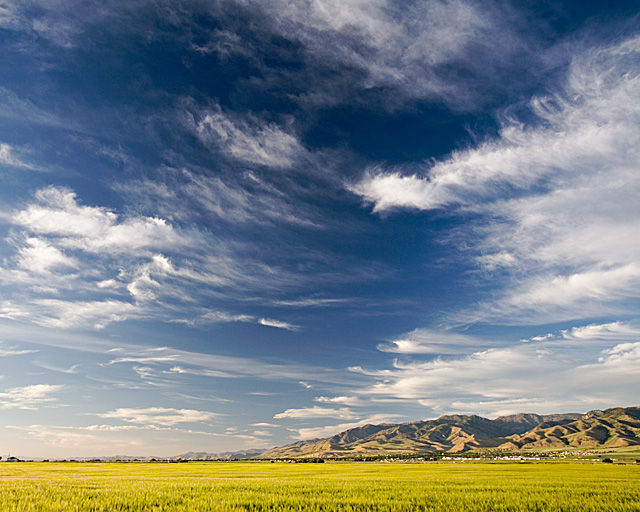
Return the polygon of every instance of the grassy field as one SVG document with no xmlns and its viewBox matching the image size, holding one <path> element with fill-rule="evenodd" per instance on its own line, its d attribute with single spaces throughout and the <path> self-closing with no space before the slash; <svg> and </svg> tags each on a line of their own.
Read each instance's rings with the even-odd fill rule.
<svg viewBox="0 0 640 512">
<path fill-rule="evenodd" d="M 215 462 L 176 464 L 142 463 L 0 463 L 0 511 L 196 511 L 219 510 L 284 511 L 292 510 L 321 511 L 572 511 L 578 512 L 601 511 L 640 511 L 640 465 L 589 464 L 443 463 L 436 464 L 384 463 L 351 463 L 299 464 L 256 462 Z"/>
</svg>

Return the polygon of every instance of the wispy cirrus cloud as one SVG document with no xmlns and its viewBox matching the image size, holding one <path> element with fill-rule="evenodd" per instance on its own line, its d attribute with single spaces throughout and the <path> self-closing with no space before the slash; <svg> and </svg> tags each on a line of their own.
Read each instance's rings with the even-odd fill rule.
<svg viewBox="0 0 640 512">
<path fill-rule="evenodd" d="M 383 352 L 402 354 L 427 354 L 444 355 L 442 354 L 468 353 L 471 347 L 479 347 L 488 344 L 472 336 L 459 334 L 447 331 L 439 331 L 427 329 L 417 329 L 387 343 L 377 345 L 377 349 Z"/>
<path fill-rule="evenodd" d="M 29 321 L 41 326 L 64 329 L 90 327 L 101 329 L 113 322 L 120 322 L 125 320 L 142 316 L 142 311 L 133 304 L 117 300 L 82 301 L 53 299 L 36 299 L 25 304 L 14 304 L 8 301 L 4 308 L 0 308 L 0 317 Z"/>
<path fill-rule="evenodd" d="M 61 127 L 65 125 L 59 117 L 53 113 L 36 106 L 33 102 L 18 96 L 13 90 L 0 86 L 0 117 L 13 123 L 27 123 L 55 127 Z M 13 148 L 10 145 L 10 158 L 15 158 L 11 153 L 13 153 Z"/>
<path fill-rule="evenodd" d="M 184 121 L 202 143 L 208 147 L 220 151 L 235 160 L 248 164 L 277 169 L 286 169 L 291 167 L 299 160 L 306 155 L 306 151 L 295 136 L 289 133 L 274 123 L 269 123 L 250 115 L 244 118 L 232 113 L 225 113 L 218 104 L 207 108 L 199 109 L 195 112 L 188 110 L 183 111 Z M 191 103 L 190 99 L 187 104 Z"/>
<path fill-rule="evenodd" d="M 312 228 L 322 228 L 316 212 L 309 211 L 309 207 L 301 204 L 293 197 L 289 197 L 286 192 L 250 171 L 231 177 L 212 176 L 206 169 L 192 169 L 185 167 L 163 166 L 158 172 L 159 176 L 155 180 L 131 181 L 125 185 L 116 185 L 117 190 L 128 196 L 133 197 L 148 209 L 159 212 L 169 217 L 183 221 L 190 221 L 194 219 L 213 219 L 233 224 L 247 225 L 254 224 L 300 225 Z"/>
<path fill-rule="evenodd" d="M 14 346 L 7 346 L 2 342 L 0 340 L 0 357 L 9 357 L 18 355 L 22 355 L 39 352 L 38 350 L 28 349 L 21 349 Z"/>
<path fill-rule="evenodd" d="M 15 147 L 5 143 L 0 143 L 0 166 L 6 166 L 12 168 L 31 170 L 42 170 L 37 166 L 25 161 Z"/>
<path fill-rule="evenodd" d="M 481 218 L 467 234 L 474 240 L 478 263 L 488 272 L 502 272 L 514 277 L 501 296 L 482 304 L 476 314 L 470 313 L 467 320 L 529 322 L 558 320 L 607 312 L 623 312 L 625 300 L 639 298 L 640 273 L 637 260 L 640 210 L 636 199 L 640 191 L 640 180 L 634 170 L 640 161 L 640 119 L 639 72 L 640 38 L 631 38 L 612 46 L 587 49 L 575 57 L 569 69 L 564 90 L 556 95 L 534 99 L 531 104 L 531 118 L 524 120 L 506 119 L 499 136 L 474 148 L 454 152 L 449 158 L 410 173 L 396 169 L 372 168 L 350 189 L 372 205 L 374 212 L 388 212 L 395 209 L 442 210 L 479 213 Z"/>
<path fill-rule="evenodd" d="M 360 70 L 363 74 L 358 85 L 365 89 L 389 87 L 411 97 L 436 97 L 457 108 L 468 108 L 483 95 L 483 76 L 501 74 L 501 67 L 514 56 L 527 52 L 526 46 L 511 29 L 515 20 L 488 1 L 481 5 L 460 0 L 445 2 L 432 0 L 397 4 L 387 0 L 338 2 L 322 0 L 300 3 L 282 0 L 268 4 L 260 3 L 259 7 L 271 20 L 276 31 L 303 44 L 305 49 L 318 60 Z M 455 64 L 456 68 L 465 70 L 466 81 L 455 80 L 447 71 L 447 66 Z M 250 6 L 257 2 L 245 0 L 243 4 Z"/>
<path fill-rule="evenodd" d="M 301 308 L 328 307 L 339 305 L 349 301 L 349 299 L 330 298 L 310 297 L 296 300 L 282 300 L 274 302 L 275 305 L 280 306 Z"/>
</svg>

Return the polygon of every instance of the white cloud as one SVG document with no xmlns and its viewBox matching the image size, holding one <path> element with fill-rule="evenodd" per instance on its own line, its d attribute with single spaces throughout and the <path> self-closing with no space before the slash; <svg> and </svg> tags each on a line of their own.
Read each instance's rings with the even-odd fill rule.
<svg viewBox="0 0 640 512">
<path fill-rule="evenodd" d="M 29 313 L 21 306 L 17 305 L 10 301 L 3 301 L 0 305 L 0 317 L 12 320 L 28 317 Z"/>
<path fill-rule="evenodd" d="M 200 317 L 204 322 L 218 323 L 219 322 L 255 322 L 255 317 L 250 315 L 240 314 L 231 314 L 226 312 L 220 311 L 208 311 Z"/>
<path fill-rule="evenodd" d="M 237 322 L 259 324 L 264 326 L 293 331 L 300 330 L 299 326 L 278 320 L 263 318 L 259 318 L 252 315 L 242 314 L 233 314 L 222 311 L 208 311 L 192 319 L 184 319 L 174 320 L 174 322 L 181 323 L 194 326 L 194 325 Z"/>
<path fill-rule="evenodd" d="M 67 120 L 63 123 L 58 117 L 51 113 L 41 109 L 28 100 L 22 99 L 12 91 L 4 87 L 0 86 L 0 117 L 19 123 L 26 122 L 41 125 L 59 127 L 65 126 L 66 128 L 73 125 Z M 42 170 L 38 168 L 33 170 Z M 0 27 L 2 25 L 0 20 Z"/>
<path fill-rule="evenodd" d="M 258 7 L 270 16 L 277 30 L 288 37 L 302 42 L 306 50 L 323 62 L 338 62 L 341 66 L 364 71 L 364 77 L 359 85 L 364 88 L 393 87 L 407 95 L 415 97 L 437 97 L 457 107 L 469 107 L 480 95 L 477 91 L 483 84 L 477 77 L 493 72 L 510 55 L 524 48 L 488 2 L 480 5 L 458 0 L 443 2 L 435 0 L 398 4 L 388 0 L 313 0 L 306 2 L 278 1 L 268 3 L 260 2 Z M 451 79 L 446 73 L 447 65 L 454 65 L 466 70 L 465 81 Z M 249 4 L 258 2 L 245 0 Z"/>
<path fill-rule="evenodd" d="M 5 347 L 3 342 L 0 342 L 0 357 L 8 357 L 17 355 L 21 355 L 38 352 L 38 350 L 23 349 L 19 349 L 15 347 Z"/>
<path fill-rule="evenodd" d="M 181 423 L 193 423 L 210 421 L 217 415 L 214 413 L 189 409 L 180 409 L 156 407 L 138 409 L 130 408 L 121 408 L 105 413 L 97 415 L 103 418 L 109 418 L 118 419 L 130 423 L 146 425 L 172 426 Z"/>
<path fill-rule="evenodd" d="M 301 419 L 326 418 L 353 419 L 358 418 L 358 415 L 346 407 L 337 409 L 329 408 L 325 408 L 317 406 L 298 409 L 288 409 L 281 413 L 274 415 L 274 419 L 282 419 L 286 418 Z"/>
<path fill-rule="evenodd" d="M 621 372 L 627 375 L 631 375 L 640 376 L 640 342 L 626 343 L 617 345 L 610 349 L 603 351 L 603 356 L 599 359 L 598 363 L 603 366 L 616 372 Z"/>
<path fill-rule="evenodd" d="M 168 258 L 162 255 L 155 254 L 152 258 L 150 262 L 142 265 L 136 270 L 133 278 L 127 286 L 127 290 L 136 301 L 155 300 L 162 284 L 153 278 L 156 277 L 161 278 L 176 274 L 176 270 Z"/>
<path fill-rule="evenodd" d="M 8 2 L 0 5 L 0 27 L 6 28 L 10 28 L 18 23 L 17 5 L 12 2 Z"/>
<path fill-rule="evenodd" d="M 134 253 L 155 248 L 165 248 L 185 245 L 188 241 L 173 229 L 165 220 L 157 218 L 141 217 L 120 218 L 117 214 L 105 208 L 78 205 L 75 192 L 63 188 L 49 187 L 36 192 L 37 203 L 30 205 L 24 210 L 16 214 L 13 219 L 15 223 L 38 235 L 50 237 L 58 246 L 70 249 L 77 249 L 90 253 Z"/>
<path fill-rule="evenodd" d="M 67 256 L 59 249 L 51 245 L 44 240 L 34 237 L 26 239 L 26 246 L 18 249 L 18 258 L 19 266 L 27 271 L 40 274 L 47 273 L 50 269 L 58 267 L 69 267 L 74 268 L 78 266 L 78 262 L 73 258 Z"/>
<path fill-rule="evenodd" d="M 273 435 L 271 432 L 264 430 L 256 430 L 251 433 L 253 436 L 264 437 L 269 437 Z"/>
<path fill-rule="evenodd" d="M 4 166 L 16 168 L 20 169 L 33 170 L 40 170 L 40 168 L 32 164 L 30 164 L 22 160 L 15 150 L 11 145 L 4 143 L 0 143 L 0 166 Z"/>
<path fill-rule="evenodd" d="M 231 373 L 225 372 L 225 371 L 209 369 L 199 368 L 186 368 L 179 366 L 174 366 L 168 371 L 172 373 L 191 375 L 219 378 L 233 378 L 238 376 Z"/>
<path fill-rule="evenodd" d="M 44 326 L 66 329 L 88 327 L 93 327 L 100 330 L 113 322 L 119 322 L 139 316 L 140 312 L 135 305 L 126 302 L 115 300 L 93 301 L 69 301 L 53 299 L 41 299 L 34 301 L 23 309 L 25 317 L 31 318 L 34 323 Z"/>
<path fill-rule="evenodd" d="M 236 160 L 249 164 L 274 168 L 290 168 L 302 157 L 306 155 L 306 151 L 301 145 L 297 138 L 273 123 L 266 123 L 253 116 L 242 118 L 223 112 L 221 108 L 217 105 L 211 108 L 201 110 L 197 114 L 185 113 L 185 118 L 188 125 L 195 133 L 198 138 L 205 146 L 219 150 Z M 218 181 L 219 187 L 223 183 Z"/>
<path fill-rule="evenodd" d="M 59 392 L 65 386 L 59 385 L 36 384 L 23 387 L 18 387 L 12 388 L 0 394 L 0 409 L 14 409 L 37 410 L 39 405 L 46 404 L 50 404 L 57 401 L 58 399 L 49 395 Z"/>
<path fill-rule="evenodd" d="M 445 354 L 468 353 L 470 348 L 486 345 L 487 344 L 471 336 L 445 331 L 436 331 L 428 329 L 417 329 L 385 344 L 378 344 L 377 349 L 384 352 L 403 354 Z"/>
<path fill-rule="evenodd" d="M 592 324 L 580 327 L 575 327 L 571 329 L 562 331 L 563 338 L 571 340 L 580 340 L 584 341 L 597 340 L 605 340 L 626 339 L 631 340 L 636 339 L 640 339 L 640 329 L 629 324 L 621 322 L 613 322 L 605 324 Z"/>
<path fill-rule="evenodd" d="M 202 216 L 236 224 L 291 224 L 317 228 L 321 227 L 313 220 L 314 214 L 309 205 L 304 205 L 289 197 L 283 190 L 248 171 L 225 179 L 218 176 L 211 176 L 205 170 L 163 166 L 159 171 L 159 176 L 154 179 L 127 183 L 116 188 L 136 201 L 146 201 L 149 209 L 163 213 L 168 218 L 190 221 Z"/>
<path fill-rule="evenodd" d="M 640 73 L 637 62 L 640 51 L 640 38 L 633 38 L 611 47 L 587 50 L 575 57 L 569 70 L 564 91 L 554 96 L 534 99 L 531 104 L 532 118 L 525 121 L 506 119 L 499 137 L 472 148 L 455 152 L 447 159 L 412 170 L 372 168 L 350 189 L 372 204 L 376 213 L 401 208 L 424 210 L 445 209 L 455 212 L 470 210 L 481 216 L 464 238 L 474 240 L 478 263 L 488 272 L 503 271 L 512 277 L 502 296 L 483 304 L 477 312 L 462 317 L 462 321 L 540 322 L 626 311 L 624 304 L 629 298 L 640 298 L 640 203 L 637 199 L 640 194 Z"/>
<path fill-rule="evenodd" d="M 330 397 L 320 396 L 314 398 L 314 402 L 315 401 L 322 403 L 337 404 L 341 404 L 349 406 L 356 406 L 363 405 L 362 401 L 359 397 L 353 396 L 344 396 Z"/>
<path fill-rule="evenodd" d="M 380 398 L 399 399 L 420 404 L 438 413 L 476 413 L 491 416 L 524 412 L 523 407 L 529 407 L 529 411 L 541 413 L 561 412 L 569 410 L 587 410 L 594 407 L 606 407 L 612 404 L 631 405 L 638 401 L 636 390 L 640 384 L 640 372 L 638 362 L 640 354 L 640 342 L 632 341 L 601 349 L 607 341 L 610 331 L 600 326 L 582 338 L 576 338 L 560 343 L 556 337 L 543 336 L 537 343 L 520 344 L 505 348 L 494 348 L 460 356 L 424 361 L 395 361 L 391 369 L 369 371 L 356 368 L 351 369 L 374 379 L 373 385 L 358 391 L 359 396 L 368 396 L 374 401 Z M 596 331 L 605 334 L 598 338 Z M 632 332 L 631 339 L 639 339 Z"/>
<path fill-rule="evenodd" d="M 346 299 L 340 299 L 318 298 L 304 298 L 306 299 L 292 300 L 283 300 L 274 302 L 274 304 L 278 306 L 295 307 L 325 307 L 342 304 L 349 301 Z"/>
<path fill-rule="evenodd" d="M 555 339 L 557 337 L 552 333 L 546 333 L 548 334 L 534 336 L 528 339 L 522 339 L 519 341 L 524 342 L 536 342 L 547 341 Z"/>
<path fill-rule="evenodd" d="M 111 323 L 136 318 L 153 318 L 193 325 L 220 322 L 251 322 L 291 330 L 298 328 L 289 323 L 246 315 L 211 311 L 206 308 L 213 294 L 241 294 L 245 288 L 260 289 L 279 286 L 280 280 L 292 278 L 261 263 L 235 254 L 235 250 L 206 232 L 178 230 L 162 219 L 137 215 L 121 215 L 101 206 L 83 206 L 73 191 L 56 186 L 37 191 L 35 201 L 6 218 L 13 226 L 8 240 L 15 248 L 15 255 L 0 262 L 0 281 L 6 284 L 6 300 L 0 307 L 0 317 L 22 319 L 43 325 L 68 329 L 88 327 L 102 328 Z M 269 272 L 269 281 L 264 279 L 265 272 Z"/>
<path fill-rule="evenodd" d="M 262 318 L 258 320 L 258 323 L 265 326 L 294 331 L 299 329 L 299 326 L 294 325 L 289 323 L 272 319 Z"/>
</svg>

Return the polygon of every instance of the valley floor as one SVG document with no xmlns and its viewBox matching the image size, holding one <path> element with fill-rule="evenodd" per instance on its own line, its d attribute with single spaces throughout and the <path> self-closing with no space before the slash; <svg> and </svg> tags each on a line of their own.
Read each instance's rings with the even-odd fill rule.
<svg viewBox="0 0 640 512">
<path fill-rule="evenodd" d="M 318 511 L 531 511 L 559 512 L 640 511 L 640 464 L 566 463 L 383 463 L 330 462 L 322 464 L 293 464 L 281 462 L 195 462 L 176 464 L 141 463 L 0 463 L 0 511 L 193 511 L 216 510 L 286 511 L 293 510 Z"/>
</svg>

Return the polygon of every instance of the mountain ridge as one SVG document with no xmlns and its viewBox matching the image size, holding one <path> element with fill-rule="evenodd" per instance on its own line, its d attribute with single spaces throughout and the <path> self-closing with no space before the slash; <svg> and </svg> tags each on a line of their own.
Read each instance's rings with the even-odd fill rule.
<svg viewBox="0 0 640 512">
<path fill-rule="evenodd" d="M 489 449 L 517 451 L 556 448 L 591 448 L 601 446 L 616 447 L 640 445 L 640 407 L 616 407 L 604 411 L 595 410 L 584 413 L 573 413 L 542 415 L 531 413 L 523 413 L 499 417 L 493 420 L 474 415 L 446 415 L 436 419 L 396 424 L 362 425 L 325 438 L 306 440 L 267 450 L 260 454 L 258 458 L 309 458 L 313 457 L 334 458 L 439 452 L 457 453 L 480 449 Z"/>
</svg>

